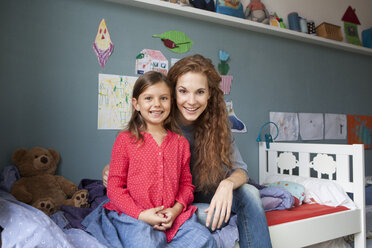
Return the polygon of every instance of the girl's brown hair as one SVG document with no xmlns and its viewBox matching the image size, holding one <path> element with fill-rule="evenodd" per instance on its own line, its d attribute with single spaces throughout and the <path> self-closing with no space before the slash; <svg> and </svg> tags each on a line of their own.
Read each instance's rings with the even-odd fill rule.
<svg viewBox="0 0 372 248">
<path fill-rule="evenodd" d="M 170 90 L 172 100 L 174 97 L 174 92 L 173 88 L 170 84 L 166 76 L 159 72 L 153 71 L 149 71 L 142 75 L 137 79 L 133 88 L 132 98 L 134 98 L 138 100 L 140 95 L 149 87 L 163 82 L 167 85 Z M 129 131 L 136 138 L 136 142 L 143 141 L 143 136 L 141 132 L 147 130 L 147 125 L 140 112 L 135 109 L 132 104 L 132 113 L 131 118 L 127 126 L 123 131 Z M 175 121 L 174 115 L 175 109 L 173 101 L 171 105 L 171 110 L 169 116 L 165 119 L 163 124 L 164 128 L 173 132 L 179 133 L 179 129 Z"/>
<path fill-rule="evenodd" d="M 167 77 L 174 92 L 177 84 L 178 78 L 188 72 L 199 73 L 206 75 L 208 82 L 210 97 L 208 100 L 207 107 L 195 122 L 194 132 L 195 152 L 195 162 L 192 169 L 193 179 L 195 185 L 198 191 L 206 193 L 216 189 L 220 181 L 226 177 L 227 173 L 232 167 L 230 158 L 231 142 L 231 136 L 227 111 L 223 93 L 219 86 L 221 79 L 220 75 L 217 73 L 211 60 L 197 54 L 192 56 L 186 57 L 180 60 L 172 66 L 168 73 Z"/>
</svg>

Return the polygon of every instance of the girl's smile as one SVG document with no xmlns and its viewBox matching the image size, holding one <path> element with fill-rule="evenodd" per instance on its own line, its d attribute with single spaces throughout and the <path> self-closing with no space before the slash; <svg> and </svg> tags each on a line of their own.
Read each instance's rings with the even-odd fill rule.
<svg viewBox="0 0 372 248">
<path fill-rule="evenodd" d="M 154 127 L 163 127 L 163 123 L 169 115 L 171 108 L 171 93 L 169 88 L 165 82 L 160 82 L 146 88 L 139 96 L 138 99 L 132 97 L 132 102 L 135 109 L 140 112 L 141 116 L 145 119 L 147 125 L 147 129 L 150 129 Z"/>
</svg>

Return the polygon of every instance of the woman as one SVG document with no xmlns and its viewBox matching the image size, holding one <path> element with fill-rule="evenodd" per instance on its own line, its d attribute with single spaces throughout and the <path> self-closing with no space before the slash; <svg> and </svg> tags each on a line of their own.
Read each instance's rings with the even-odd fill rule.
<svg viewBox="0 0 372 248">
<path fill-rule="evenodd" d="M 248 180 L 247 167 L 243 161 L 231 135 L 228 123 L 228 117 L 222 91 L 219 87 L 220 77 L 211 61 L 200 55 L 193 55 L 180 60 L 172 66 L 168 73 L 167 77 L 175 91 L 176 119 L 189 143 L 191 153 L 190 168 L 193 178 L 193 183 L 196 187 L 194 195 L 194 205 L 198 207 L 198 220 L 213 231 L 221 227 L 229 220 L 231 212 L 237 214 L 240 248 L 253 247 L 260 248 L 271 247 L 269 232 L 259 192 L 254 186 L 246 184 Z M 107 179 L 107 165 L 103 172 L 105 182 Z"/>
</svg>

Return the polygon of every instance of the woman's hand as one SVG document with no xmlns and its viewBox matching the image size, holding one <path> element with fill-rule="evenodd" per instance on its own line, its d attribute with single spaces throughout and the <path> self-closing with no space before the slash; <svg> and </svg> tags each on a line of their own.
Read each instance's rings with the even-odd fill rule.
<svg viewBox="0 0 372 248">
<path fill-rule="evenodd" d="M 106 188 L 107 187 L 107 183 L 109 172 L 109 167 L 110 165 L 108 164 L 103 168 L 102 173 L 103 184 Z"/>
<path fill-rule="evenodd" d="M 211 229 L 214 231 L 216 227 L 220 228 L 224 220 L 227 223 L 230 217 L 233 197 L 233 191 L 248 181 L 248 179 L 244 171 L 240 169 L 236 169 L 227 179 L 222 180 L 219 185 L 215 193 L 209 206 L 209 207 L 204 211 L 208 213 L 206 221 L 206 226 L 209 228 L 212 218 L 214 212 L 214 215 Z"/>
<path fill-rule="evenodd" d="M 228 222 L 230 216 L 232 204 L 233 196 L 234 184 L 230 179 L 226 179 L 221 181 L 213 197 L 209 206 L 209 207 L 204 211 L 208 213 L 206 221 L 206 226 L 209 228 L 212 218 L 214 212 L 213 222 L 211 228 L 213 232 L 216 228 L 220 228 L 223 223 L 223 221 Z"/>
</svg>

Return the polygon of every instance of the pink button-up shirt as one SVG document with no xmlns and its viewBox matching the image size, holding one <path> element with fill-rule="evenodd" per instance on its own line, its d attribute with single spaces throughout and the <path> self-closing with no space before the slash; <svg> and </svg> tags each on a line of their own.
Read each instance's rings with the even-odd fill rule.
<svg viewBox="0 0 372 248">
<path fill-rule="evenodd" d="M 169 243 L 179 228 L 186 220 L 190 218 L 197 208 L 192 206 L 194 186 L 192 184 L 192 177 L 190 171 L 189 163 L 190 157 L 189 144 L 186 138 L 169 131 L 160 147 L 149 133 L 143 133 L 144 137 L 143 143 L 135 143 L 135 138 L 128 132 L 119 133 L 112 150 L 107 189 L 107 194 L 110 201 L 103 206 L 109 210 L 117 211 L 119 214 L 124 213 L 134 218 L 138 218 L 139 214 L 144 210 L 164 205 L 164 209 L 173 207 L 176 201 L 180 203 L 184 206 L 183 211 L 175 220 L 171 228 L 165 231 Z"/>
</svg>

